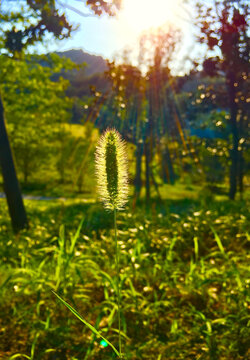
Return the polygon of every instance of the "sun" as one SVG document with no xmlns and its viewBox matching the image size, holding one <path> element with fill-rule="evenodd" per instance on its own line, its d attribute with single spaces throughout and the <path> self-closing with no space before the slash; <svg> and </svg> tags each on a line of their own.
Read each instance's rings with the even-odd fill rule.
<svg viewBox="0 0 250 360">
<path fill-rule="evenodd" d="M 139 33 L 150 28 L 155 27 L 159 27 L 174 20 L 174 13 L 176 12 L 178 4 L 178 0 L 123 0 L 122 18 L 126 19 L 127 25 L 133 29 L 135 33 Z"/>
</svg>

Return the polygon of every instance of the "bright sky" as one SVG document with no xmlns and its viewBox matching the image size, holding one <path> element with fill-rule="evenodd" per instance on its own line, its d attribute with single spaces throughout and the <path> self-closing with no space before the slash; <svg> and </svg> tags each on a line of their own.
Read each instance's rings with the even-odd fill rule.
<svg viewBox="0 0 250 360">
<path fill-rule="evenodd" d="M 86 5 L 84 0 L 55 0 L 59 6 L 63 3 L 69 6 L 62 10 L 65 11 L 69 22 L 75 26 L 79 25 L 79 29 L 73 32 L 71 37 L 62 41 L 57 41 L 52 37 L 48 41 L 46 47 L 40 45 L 35 48 L 40 52 L 62 51 L 72 49 L 82 49 L 87 52 L 94 54 L 101 55 L 105 58 L 112 59 L 121 57 L 124 51 L 132 49 L 132 55 L 133 63 L 137 66 L 139 40 L 141 33 L 147 30 L 161 26 L 172 26 L 181 30 L 182 34 L 182 42 L 178 56 L 178 60 L 172 64 L 172 70 L 176 73 L 180 74 L 186 72 L 188 65 L 183 59 L 187 56 L 197 55 L 197 50 L 194 46 L 194 30 L 190 13 L 194 12 L 187 5 L 183 5 L 184 0 L 123 0 L 123 5 L 116 17 L 109 17 L 106 15 L 99 16 L 94 16 Z M 17 3 L 10 0 L 3 0 L 2 6 L 9 10 Z M 80 13 L 87 14 L 87 16 L 82 16 L 71 9 L 73 7 Z M 23 0 L 18 0 L 19 4 L 21 4 Z"/>
<path fill-rule="evenodd" d="M 46 51 L 62 51 L 74 48 L 80 48 L 90 53 L 101 55 L 105 58 L 111 59 L 122 54 L 124 49 L 133 48 L 139 43 L 139 37 L 142 32 L 153 27 L 158 27 L 165 24 L 171 24 L 182 30 L 183 34 L 182 44 L 183 43 L 181 52 L 182 57 L 189 53 L 193 47 L 193 38 L 192 34 L 193 30 L 187 7 L 184 8 L 181 4 L 182 0 L 123 0 L 123 7 L 115 18 L 111 18 L 105 15 L 100 17 L 95 16 L 91 17 L 84 17 L 67 8 L 66 13 L 71 23 L 75 25 L 79 24 L 80 26 L 78 30 L 72 33 L 72 38 L 61 41 L 54 41 L 50 42 Z M 67 4 L 75 8 L 82 13 L 90 13 L 89 9 L 79 0 L 64 1 Z"/>
</svg>

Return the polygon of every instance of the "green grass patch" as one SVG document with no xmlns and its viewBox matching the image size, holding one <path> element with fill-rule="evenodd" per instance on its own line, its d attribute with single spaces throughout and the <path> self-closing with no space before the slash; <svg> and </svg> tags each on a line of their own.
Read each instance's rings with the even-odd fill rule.
<svg viewBox="0 0 250 360">
<path fill-rule="evenodd" d="M 171 199 L 167 194 L 170 187 L 165 188 L 168 199 L 161 202 L 152 201 L 151 210 L 147 210 L 143 202 L 134 209 L 129 205 L 126 211 L 118 213 L 118 237 L 121 249 L 122 339 L 127 359 L 215 359 L 245 359 L 249 357 L 248 340 L 250 335 L 248 326 L 249 276 L 249 208 L 246 201 L 229 201 L 205 200 L 189 194 L 199 193 L 197 188 L 186 189 L 180 185 Z M 5 200 L 0 198 L 0 329 L 1 333 L 0 359 L 26 358 L 39 360 L 68 359 L 116 359 L 115 354 L 110 346 L 103 345 L 100 338 L 85 326 L 58 301 L 52 293 L 51 288 L 117 348 L 118 344 L 118 328 L 114 278 L 115 272 L 113 229 L 113 215 L 105 212 L 95 199 L 85 199 L 53 200 L 47 201 L 25 200 L 31 228 L 14 237 L 11 229 Z M 82 220 L 82 226 L 77 234 L 77 230 Z"/>
</svg>

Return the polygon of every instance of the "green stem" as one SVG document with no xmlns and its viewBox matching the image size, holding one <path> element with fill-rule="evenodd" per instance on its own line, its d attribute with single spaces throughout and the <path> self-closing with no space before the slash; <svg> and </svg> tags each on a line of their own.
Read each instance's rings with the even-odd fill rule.
<svg viewBox="0 0 250 360">
<path fill-rule="evenodd" d="M 116 255 L 116 265 L 117 283 L 117 290 L 118 308 L 118 319 L 119 337 L 119 347 L 120 359 L 122 356 L 121 335 L 121 321 L 120 316 L 121 308 L 120 310 L 121 305 L 120 294 L 120 288 L 119 269 L 119 251 L 117 239 L 117 230 L 116 213 L 116 209 L 114 209 L 114 223 L 115 237 Z"/>
</svg>

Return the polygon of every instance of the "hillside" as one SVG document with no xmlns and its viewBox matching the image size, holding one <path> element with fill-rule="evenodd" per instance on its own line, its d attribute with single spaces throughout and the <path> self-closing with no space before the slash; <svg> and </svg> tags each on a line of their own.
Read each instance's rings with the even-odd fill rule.
<svg viewBox="0 0 250 360">
<path fill-rule="evenodd" d="M 55 53 L 60 56 L 68 58 L 72 61 L 78 65 L 84 65 L 78 69 L 79 70 L 75 69 L 55 76 L 55 81 L 60 75 L 62 76 L 70 81 L 70 85 L 67 91 L 67 96 L 72 97 L 81 98 L 91 96 L 90 86 L 96 87 L 99 91 L 104 92 L 108 89 L 109 85 L 108 81 L 105 77 L 104 73 L 107 69 L 107 65 L 105 60 L 101 56 L 93 55 L 87 53 L 80 49 L 73 49 L 68 51 L 60 52 Z M 79 120 L 74 119 L 77 123 Z M 79 116 L 81 117 L 81 113 Z"/>
<path fill-rule="evenodd" d="M 75 63 L 79 65 L 86 62 L 86 66 L 82 69 L 79 70 L 79 72 L 83 72 L 86 77 L 92 76 L 94 74 L 99 73 L 103 73 L 107 68 L 106 61 L 100 56 L 94 55 L 87 53 L 80 49 L 74 49 L 62 52 L 57 52 L 55 53 L 61 57 L 65 57 L 70 59 Z"/>
</svg>

